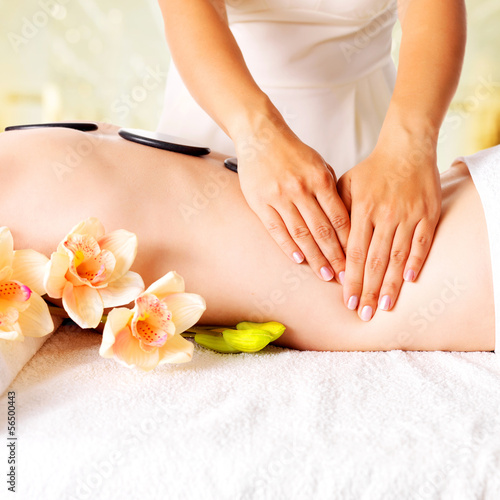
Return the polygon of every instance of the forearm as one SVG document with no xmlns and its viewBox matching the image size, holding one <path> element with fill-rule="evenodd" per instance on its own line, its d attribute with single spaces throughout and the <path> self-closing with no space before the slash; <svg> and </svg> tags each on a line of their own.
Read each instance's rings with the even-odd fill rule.
<svg viewBox="0 0 500 500">
<path fill-rule="evenodd" d="M 254 130 L 268 121 L 280 120 L 280 115 L 267 96 L 258 86 L 247 68 L 242 54 L 228 26 L 224 0 L 159 0 L 163 15 L 167 40 L 172 57 L 187 88 L 198 103 L 233 140 Z"/>
<path fill-rule="evenodd" d="M 397 79 L 387 115 L 381 133 L 381 140 L 393 139 L 402 132 L 436 145 L 439 130 L 458 84 L 465 50 L 466 32 L 466 14 L 463 0 L 408 0 L 399 2 L 398 9 L 403 31 L 400 50 Z"/>
</svg>

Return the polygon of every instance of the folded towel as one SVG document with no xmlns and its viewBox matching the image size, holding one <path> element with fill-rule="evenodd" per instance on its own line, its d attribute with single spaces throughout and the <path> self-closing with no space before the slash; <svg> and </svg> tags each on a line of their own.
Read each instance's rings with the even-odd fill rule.
<svg viewBox="0 0 500 500">
<path fill-rule="evenodd" d="M 3 394 L 7 388 L 24 366 L 41 347 L 54 332 L 42 337 L 25 337 L 23 341 L 11 341 L 0 339 L 0 394 Z M 52 316 L 54 324 L 55 330 L 60 326 L 62 319 L 58 317 Z"/>
</svg>

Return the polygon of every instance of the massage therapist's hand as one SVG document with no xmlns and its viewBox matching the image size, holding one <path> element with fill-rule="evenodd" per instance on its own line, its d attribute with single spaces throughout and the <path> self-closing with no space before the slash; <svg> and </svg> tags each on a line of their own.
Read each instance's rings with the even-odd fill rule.
<svg viewBox="0 0 500 500">
<path fill-rule="evenodd" d="M 351 226 L 346 255 L 346 267 L 343 291 L 344 304 L 350 309 L 357 309 L 359 317 L 365 321 L 369 321 L 377 309 L 390 310 L 397 300 L 403 281 L 414 281 L 422 268 L 432 243 L 441 208 L 441 190 L 435 154 L 432 147 L 425 153 L 425 148 L 405 147 L 394 152 L 394 145 L 386 147 L 377 147 L 370 156 L 347 172 L 340 178 L 337 186 L 340 194 L 350 212 Z"/>
<path fill-rule="evenodd" d="M 264 127 L 235 141 L 239 178 L 242 191 L 250 207 L 261 220 L 270 234 L 286 255 L 295 262 L 300 263 L 305 259 L 312 269 L 321 280 L 330 281 L 335 277 L 340 284 L 339 273 L 345 269 L 345 253 L 350 225 L 349 216 L 344 204 L 337 193 L 336 184 L 336 177 L 332 169 L 317 152 L 300 141 L 287 126 L 283 125 L 278 128 Z"/>
</svg>

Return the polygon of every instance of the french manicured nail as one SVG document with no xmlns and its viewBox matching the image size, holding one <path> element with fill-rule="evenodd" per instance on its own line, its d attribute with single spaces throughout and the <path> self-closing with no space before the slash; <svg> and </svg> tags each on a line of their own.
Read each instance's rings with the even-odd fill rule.
<svg viewBox="0 0 500 500">
<path fill-rule="evenodd" d="M 357 308 L 358 302 L 358 297 L 354 295 L 349 298 L 347 306 L 349 310 L 354 310 Z"/>
<path fill-rule="evenodd" d="M 334 276 L 332 272 L 328 267 L 324 266 L 320 269 L 320 271 L 321 275 L 325 281 L 330 281 L 333 277 Z"/>
<path fill-rule="evenodd" d="M 345 272 L 343 271 L 341 271 L 338 276 L 339 278 L 339 280 L 342 286 L 344 283 Z"/>
<path fill-rule="evenodd" d="M 294 252 L 293 252 L 292 256 L 295 262 L 299 264 L 303 262 L 304 258 L 303 254 L 300 252 L 296 251 Z"/>
<path fill-rule="evenodd" d="M 410 282 L 414 280 L 415 278 L 415 273 L 413 270 L 409 269 L 405 274 L 404 276 L 404 280 Z"/>
<path fill-rule="evenodd" d="M 361 313 L 361 319 L 364 321 L 369 321 L 372 317 L 373 311 L 371 306 L 364 306 Z"/>
<path fill-rule="evenodd" d="M 386 311 L 389 310 L 391 303 L 391 299 L 389 295 L 384 295 L 381 299 L 379 304 L 379 308 Z"/>
</svg>

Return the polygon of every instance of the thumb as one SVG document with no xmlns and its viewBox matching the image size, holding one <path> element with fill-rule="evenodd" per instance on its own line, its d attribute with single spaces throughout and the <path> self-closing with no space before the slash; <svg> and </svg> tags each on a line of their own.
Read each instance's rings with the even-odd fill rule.
<svg viewBox="0 0 500 500">
<path fill-rule="evenodd" d="M 351 212 L 352 197 L 351 192 L 351 176 L 349 171 L 340 177 L 337 183 L 337 191 L 345 206 L 350 216 Z"/>
</svg>

